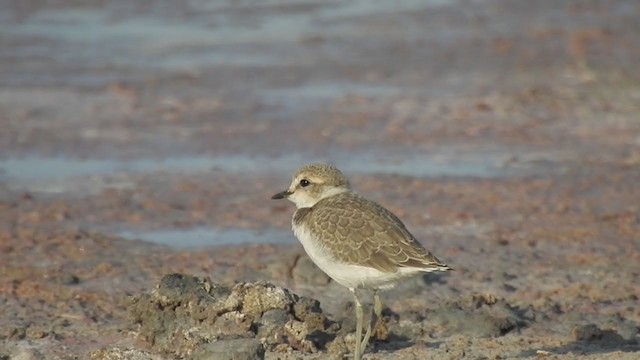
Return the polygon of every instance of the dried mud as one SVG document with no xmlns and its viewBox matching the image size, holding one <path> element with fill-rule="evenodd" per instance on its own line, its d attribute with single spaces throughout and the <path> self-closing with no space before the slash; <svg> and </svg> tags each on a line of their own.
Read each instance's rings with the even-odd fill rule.
<svg viewBox="0 0 640 360">
<path fill-rule="evenodd" d="M 351 295 L 315 267 L 288 231 L 293 205 L 268 199 L 287 185 L 291 172 L 304 161 L 331 160 L 343 169 L 357 191 L 393 210 L 429 249 L 456 270 L 447 275 L 416 277 L 383 294 L 383 320 L 369 346 L 365 359 L 637 359 L 640 355 L 640 77 L 640 9 L 636 1 L 488 1 L 401 1 L 394 7 L 355 0 L 352 4 L 277 2 L 267 4 L 160 2 L 145 5 L 119 1 L 81 5 L 74 2 L 4 4 L 0 20 L 0 293 L 0 359 L 316 359 L 348 357 L 355 327 Z M 173 230 L 170 246 L 135 240 L 121 234 L 155 234 Z M 188 232 L 194 229 L 211 236 L 193 241 Z"/>
</svg>

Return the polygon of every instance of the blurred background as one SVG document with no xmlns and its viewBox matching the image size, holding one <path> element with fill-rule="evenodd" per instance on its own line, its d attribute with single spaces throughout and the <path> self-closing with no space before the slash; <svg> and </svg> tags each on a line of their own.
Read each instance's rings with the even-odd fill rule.
<svg viewBox="0 0 640 360">
<path fill-rule="evenodd" d="M 66 200 L 83 199 L 88 209 L 63 211 L 54 217 L 40 216 L 37 221 L 124 232 L 128 236 L 150 228 L 170 230 L 145 236 L 148 240 L 180 245 L 283 241 L 283 233 L 267 231 L 259 234 L 241 229 L 282 227 L 254 209 L 275 206 L 263 200 L 287 185 L 292 172 L 304 162 L 332 161 L 350 175 L 388 174 L 420 178 L 449 177 L 491 178 L 559 171 L 568 163 L 598 156 L 599 148 L 612 149 L 612 156 L 629 156 L 630 146 L 637 155 L 640 41 L 637 1 L 503 1 L 499 0 L 317 1 L 110 1 L 81 2 L 63 1 L 2 1 L 0 16 L 0 176 L 3 192 L 23 191 Z M 239 212 L 228 220 L 214 214 L 217 206 L 222 213 Z M 103 204 L 116 197 L 122 197 L 121 204 Z M 178 234 L 176 226 L 194 232 Z"/>
</svg>

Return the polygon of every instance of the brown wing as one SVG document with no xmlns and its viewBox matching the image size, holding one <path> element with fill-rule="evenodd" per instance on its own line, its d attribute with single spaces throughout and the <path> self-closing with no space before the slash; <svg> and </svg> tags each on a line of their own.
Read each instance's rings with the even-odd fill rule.
<svg viewBox="0 0 640 360">
<path fill-rule="evenodd" d="M 377 204 L 353 193 L 344 193 L 322 200 L 305 215 L 310 216 L 309 223 L 313 232 L 318 235 L 318 239 L 338 260 L 348 263 L 371 267 L 384 272 L 395 272 L 400 267 L 411 267 L 420 268 L 426 271 L 433 270 L 448 270 L 448 267 L 429 252 L 411 235 L 404 225 L 394 214 Z"/>
</svg>

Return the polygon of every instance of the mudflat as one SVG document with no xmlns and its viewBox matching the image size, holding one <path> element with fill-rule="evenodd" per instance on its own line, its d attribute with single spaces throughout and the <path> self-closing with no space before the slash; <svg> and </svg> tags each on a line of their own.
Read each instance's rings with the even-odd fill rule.
<svg viewBox="0 0 640 360">
<path fill-rule="evenodd" d="M 456 271 L 446 275 L 415 278 L 383 294 L 383 320 L 366 354 L 366 359 L 637 359 L 640 353 L 640 132 L 640 8 L 636 1 L 405 1 L 382 3 L 278 2 L 258 3 L 161 1 L 150 4 L 121 1 L 85 4 L 65 0 L 52 3 L 15 2 L 1 6 L 0 42 L 0 359 L 127 359 L 214 358 L 320 359 L 345 356 L 354 340 L 351 296 L 314 266 L 289 230 L 293 205 L 268 199 L 288 184 L 290 173 L 303 163 L 320 160 L 335 162 L 351 180 L 354 189 L 395 212 L 419 240 Z"/>
</svg>

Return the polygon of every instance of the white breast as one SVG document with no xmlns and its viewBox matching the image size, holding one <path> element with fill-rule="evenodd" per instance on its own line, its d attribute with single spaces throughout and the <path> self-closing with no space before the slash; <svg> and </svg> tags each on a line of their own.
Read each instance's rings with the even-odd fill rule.
<svg viewBox="0 0 640 360">
<path fill-rule="evenodd" d="M 322 244 L 306 226 L 293 224 L 292 226 L 294 233 L 304 247 L 305 251 L 314 263 L 331 278 L 340 284 L 348 288 L 388 289 L 393 287 L 398 279 L 415 274 L 421 271 L 414 268 L 401 268 L 397 271 L 393 273 L 388 273 L 382 272 L 370 267 L 343 263 L 336 260 L 328 250 Z"/>
</svg>

